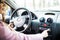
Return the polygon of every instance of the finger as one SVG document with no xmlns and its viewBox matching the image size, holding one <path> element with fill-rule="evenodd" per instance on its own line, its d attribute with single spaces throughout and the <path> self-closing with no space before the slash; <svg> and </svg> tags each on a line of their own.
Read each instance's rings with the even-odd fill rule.
<svg viewBox="0 0 60 40">
<path fill-rule="evenodd" d="M 8 24 L 11 25 L 11 23 Z"/>
<path fill-rule="evenodd" d="M 46 29 L 48 30 L 44 30 L 47 31 L 52 31 L 50 29 Z"/>
<path fill-rule="evenodd" d="M 47 31 L 50 31 L 50 29 L 47 29 Z"/>
</svg>

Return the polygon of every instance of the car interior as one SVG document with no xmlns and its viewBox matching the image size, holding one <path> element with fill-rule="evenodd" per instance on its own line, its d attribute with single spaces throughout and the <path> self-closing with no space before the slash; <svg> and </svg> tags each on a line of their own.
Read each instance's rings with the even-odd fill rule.
<svg viewBox="0 0 60 40">
<path fill-rule="evenodd" d="M 51 30 L 48 32 L 48 36 L 49 35 L 46 39 L 45 37 L 44 40 L 60 40 L 59 36 L 60 38 L 60 0 L 50 0 L 52 1 L 48 0 L 5 0 L 6 4 L 9 6 L 9 10 L 10 14 L 7 14 L 5 20 L 6 18 L 5 22 L 9 24 L 9 22 L 14 22 L 14 28 L 13 29 L 19 32 L 21 32 L 25 34 L 35 34 L 42 33 L 44 30 L 49 29 Z"/>
</svg>

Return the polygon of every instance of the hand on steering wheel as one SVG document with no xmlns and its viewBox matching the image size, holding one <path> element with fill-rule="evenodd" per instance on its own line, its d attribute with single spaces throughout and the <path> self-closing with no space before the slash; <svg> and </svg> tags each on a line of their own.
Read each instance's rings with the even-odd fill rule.
<svg viewBox="0 0 60 40">
<path fill-rule="evenodd" d="M 15 10 L 14 10 L 11 16 L 11 20 L 10 21 L 12 20 L 13 24 L 14 22 L 15 27 L 14 27 L 16 31 L 16 27 L 17 28 L 21 29 L 19 28 L 23 26 L 25 28 L 21 31 L 18 32 L 23 32 L 30 26 L 32 18 L 31 16 L 31 12 L 25 8 L 19 8 Z M 25 15 L 21 16 L 21 12 L 20 14 L 19 12 L 20 16 L 14 17 L 15 13 L 19 10 L 26 10 L 28 14 L 29 15 Z M 26 22 L 25 24 L 26 18 L 29 18 L 27 25 Z M 18 14 L 18 13 L 17 12 L 17 14 Z"/>
</svg>

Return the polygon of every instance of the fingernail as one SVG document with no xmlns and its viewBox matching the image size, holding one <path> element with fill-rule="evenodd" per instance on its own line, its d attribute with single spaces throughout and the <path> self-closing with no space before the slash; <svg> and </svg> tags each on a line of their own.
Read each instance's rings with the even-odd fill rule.
<svg viewBox="0 0 60 40">
<path fill-rule="evenodd" d="M 48 31 L 51 31 L 49 28 Z"/>
</svg>

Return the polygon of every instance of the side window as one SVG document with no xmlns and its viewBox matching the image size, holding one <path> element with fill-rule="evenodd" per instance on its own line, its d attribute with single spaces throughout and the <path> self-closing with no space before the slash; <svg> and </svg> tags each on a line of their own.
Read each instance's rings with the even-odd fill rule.
<svg viewBox="0 0 60 40">
<path fill-rule="evenodd" d="M 6 12 L 6 15 L 10 16 L 11 14 L 11 8 L 9 6 Z"/>
<path fill-rule="evenodd" d="M 11 9 L 8 5 L 8 9 L 6 10 L 5 19 L 10 17 L 11 15 Z"/>
<path fill-rule="evenodd" d="M 60 8 L 60 0 L 10 0 L 8 2 L 10 1 L 11 3 L 10 2 L 11 6 L 16 9 L 16 8 L 19 8 L 20 7 L 21 8 L 21 7 L 27 8 L 28 10 L 35 10 L 36 11 L 36 10 L 41 10 L 41 9 L 49 9 L 50 8 L 50 9 L 57 9 L 57 8 L 59 9 Z M 16 4 L 14 5 L 14 4 Z M 12 5 L 13 5 L 13 6 Z M 57 8 L 56 8 L 57 7 Z M 59 8 L 58 8 L 59 7 Z"/>
</svg>

